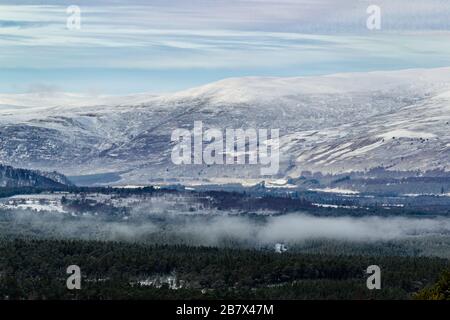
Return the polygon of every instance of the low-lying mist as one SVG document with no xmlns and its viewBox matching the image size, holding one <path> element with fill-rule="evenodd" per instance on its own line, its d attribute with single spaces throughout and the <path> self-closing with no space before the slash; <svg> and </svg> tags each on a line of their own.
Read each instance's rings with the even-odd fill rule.
<svg viewBox="0 0 450 320">
<path fill-rule="evenodd" d="M 129 241 L 145 241 L 161 243 L 183 243 L 197 245 L 214 246 L 228 244 L 240 244 L 248 246 L 265 246 L 280 242 L 291 244 L 313 239 L 356 241 L 371 241 L 396 240 L 436 235 L 450 237 L 450 217 L 419 218 L 415 217 L 318 217 L 302 213 L 274 216 L 217 215 L 203 215 L 145 214 L 141 211 L 135 212 L 130 216 L 113 219 L 91 215 L 72 216 L 68 214 L 63 214 L 44 212 L 35 212 L 27 210 L 15 210 L 2 215 L 0 227 L 2 236 L 30 236 L 39 237 Z"/>
</svg>

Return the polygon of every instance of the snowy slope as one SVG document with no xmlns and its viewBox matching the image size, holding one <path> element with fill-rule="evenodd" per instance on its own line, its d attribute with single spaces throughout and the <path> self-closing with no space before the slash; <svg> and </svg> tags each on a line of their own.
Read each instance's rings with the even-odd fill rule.
<svg viewBox="0 0 450 320">
<path fill-rule="evenodd" d="M 42 93 L 8 94 L 0 94 L 0 110 L 12 110 L 15 108 L 23 109 L 36 108 L 44 108 L 61 106 L 66 107 L 77 107 L 101 105 L 139 104 L 149 100 L 154 97 L 154 95 L 146 94 L 140 94 L 124 96 L 98 95 L 92 95 L 57 92 L 44 92 Z"/>
<path fill-rule="evenodd" d="M 298 150 L 297 162 L 302 164 L 302 168 L 306 170 L 328 172 L 339 172 L 353 170 L 364 170 L 379 166 L 400 171 L 441 169 L 445 171 L 450 171 L 450 95 L 444 94 L 406 107 L 396 112 L 374 116 L 362 121 L 357 121 L 344 125 L 323 130 L 318 133 L 310 133 L 308 146 L 304 144 L 299 151 L 299 145 L 291 145 L 285 144 L 285 152 L 293 154 Z M 291 140 L 301 139 L 307 132 L 290 135 Z M 292 170 L 289 174 L 295 176 L 298 172 L 298 168 Z"/>
<path fill-rule="evenodd" d="M 162 179 L 170 181 L 245 181 L 263 179 L 258 166 L 174 166 L 170 159 L 171 148 L 170 135 L 175 128 L 192 128 L 194 121 L 201 120 L 206 127 L 227 128 L 279 128 L 282 136 L 281 143 L 282 166 L 278 178 L 297 177 L 304 170 L 327 172 L 342 172 L 368 169 L 380 166 L 394 170 L 427 170 L 440 169 L 449 171 L 450 138 L 449 134 L 450 96 L 450 67 L 441 69 L 343 74 L 317 77 L 277 78 L 234 78 L 176 93 L 157 96 L 141 95 L 122 97 L 87 97 L 59 94 L 42 98 L 36 95 L 0 95 L 0 162 L 16 166 L 60 171 L 68 175 L 81 175 L 105 173 L 117 173 L 116 183 L 143 184 Z"/>
</svg>

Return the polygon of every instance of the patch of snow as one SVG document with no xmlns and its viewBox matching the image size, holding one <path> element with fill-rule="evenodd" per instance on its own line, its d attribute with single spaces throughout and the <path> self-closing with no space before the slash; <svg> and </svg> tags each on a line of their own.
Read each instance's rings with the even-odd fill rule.
<svg viewBox="0 0 450 320">
<path fill-rule="evenodd" d="M 330 193 L 347 194 L 359 194 L 359 192 L 354 190 L 338 188 L 324 188 L 322 189 L 317 188 L 313 189 L 307 189 L 311 191 Z"/>
<path fill-rule="evenodd" d="M 419 132 L 403 129 L 396 129 L 398 130 L 393 130 L 382 134 L 377 137 L 380 137 L 385 139 L 406 138 L 413 138 L 418 139 L 422 138 L 425 139 L 430 138 L 434 138 L 435 136 L 434 134 L 425 132 Z"/>
</svg>

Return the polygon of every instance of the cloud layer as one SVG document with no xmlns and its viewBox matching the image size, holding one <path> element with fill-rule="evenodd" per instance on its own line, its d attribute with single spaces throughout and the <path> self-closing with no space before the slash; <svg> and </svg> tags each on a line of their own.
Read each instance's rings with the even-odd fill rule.
<svg viewBox="0 0 450 320">
<path fill-rule="evenodd" d="M 81 83 L 103 83 L 101 90 L 116 92 L 121 84 L 125 92 L 179 89 L 229 76 L 256 75 L 286 75 L 323 74 L 335 72 L 420 67 L 437 67 L 450 65 L 450 2 L 435 0 L 425 2 L 416 0 L 377 1 L 382 10 L 382 30 L 370 31 L 366 28 L 367 8 L 371 3 L 366 1 L 302 0 L 232 0 L 104 1 L 76 1 L 81 10 L 81 30 L 68 30 L 66 26 L 67 15 L 66 8 L 74 1 L 45 1 L 40 5 L 33 5 L 33 1 L 0 1 L 0 68 L 12 73 L 10 79 L 0 79 L 0 91 L 24 91 L 22 71 L 26 70 L 30 82 L 43 81 L 55 85 L 63 79 L 67 89 L 81 89 Z M 156 83 L 167 74 L 175 79 L 172 87 L 163 83 L 160 87 L 152 88 L 152 82 Z M 117 78 L 124 77 L 127 83 L 111 80 L 111 73 Z M 143 79 L 149 82 L 145 85 L 140 84 Z"/>
</svg>

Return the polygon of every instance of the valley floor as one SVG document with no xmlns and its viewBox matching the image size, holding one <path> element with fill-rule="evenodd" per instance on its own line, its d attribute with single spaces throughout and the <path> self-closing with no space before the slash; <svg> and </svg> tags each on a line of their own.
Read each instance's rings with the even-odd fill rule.
<svg viewBox="0 0 450 320">
<path fill-rule="evenodd" d="M 448 216 L 392 205 L 388 210 L 383 206 L 362 207 L 358 206 L 316 206 L 306 199 L 298 197 L 264 196 L 224 192 L 196 192 L 175 190 L 96 188 L 76 188 L 65 190 L 26 189 L 2 190 L 3 196 L 0 200 L 0 299 L 410 299 L 427 296 L 422 291 L 434 284 L 443 272 L 450 269 L 450 222 Z M 366 283 L 368 277 L 367 268 L 375 264 L 381 268 L 381 290 L 368 290 Z M 81 290 L 68 290 L 66 283 L 69 276 L 66 271 L 70 265 L 79 266 L 81 271 Z M 338 201 L 327 195 L 325 200 L 315 193 L 315 201 Z"/>
</svg>

